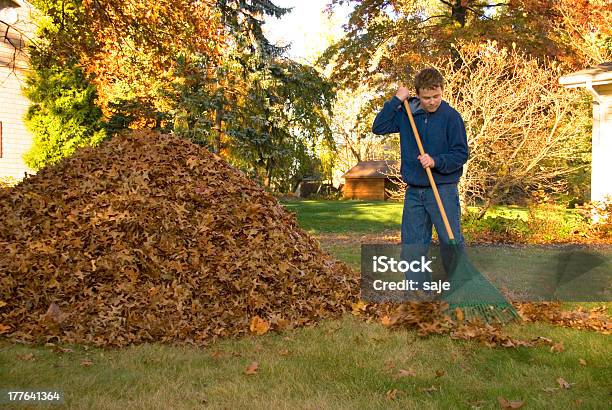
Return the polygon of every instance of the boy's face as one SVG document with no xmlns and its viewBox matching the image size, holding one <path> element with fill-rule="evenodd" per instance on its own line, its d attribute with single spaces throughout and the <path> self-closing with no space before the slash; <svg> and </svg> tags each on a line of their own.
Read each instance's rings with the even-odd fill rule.
<svg viewBox="0 0 612 410">
<path fill-rule="evenodd" d="M 436 111 L 441 103 L 443 90 L 441 87 L 437 87 L 433 89 L 420 89 L 417 91 L 417 95 L 426 111 L 432 113 Z"/>
</svg>

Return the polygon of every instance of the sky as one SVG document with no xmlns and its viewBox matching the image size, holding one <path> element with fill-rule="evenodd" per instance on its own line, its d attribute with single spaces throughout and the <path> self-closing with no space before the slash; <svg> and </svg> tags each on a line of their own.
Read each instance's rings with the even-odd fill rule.
<svg viewBox="0 0 612 410">
<path fill-rule="evenodd" d="M 316 59 L 317 55 L 325 49 L 332 39 L 337 40 L 343 35 L 342 25 L 348 21 L 348 16 L 352 7 L 346 6 L 336 7 L 335 12 L 331 19 L 323 12 L 330 0 L 273 0 L 274 4 L 281 7 L 293 7 L 292 11 L 279 19 L 272 17 L 267 17 L 263 28 L 264 32 L 269 40 L 279 45 L 285 45 L 291 42 L 291 48 L 288 53 L 289 57 L 297 61 L 309 63 Z"/>
</svg>

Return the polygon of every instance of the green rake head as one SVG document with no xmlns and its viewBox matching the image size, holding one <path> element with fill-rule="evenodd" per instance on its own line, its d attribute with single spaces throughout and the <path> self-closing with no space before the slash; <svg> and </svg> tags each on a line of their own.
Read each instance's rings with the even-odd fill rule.
<svg viewBox="0 0 612 410">
<path fill-rule="evenodd" d="M 449 303 L 449 312 L 456 318 L 456 309 L 460 308 L 465 319 L 478 319 L 488 323 L 496 322 L 506 323 L 518 320 L 520 316 L 509 301 L 470 263 L 463 249 L 459 249 L 453 240 L 450 247 L 453 254 L 453 260 L 449 275 L 450 290 L 443 295 L 441 299 Z"/>
</svg>

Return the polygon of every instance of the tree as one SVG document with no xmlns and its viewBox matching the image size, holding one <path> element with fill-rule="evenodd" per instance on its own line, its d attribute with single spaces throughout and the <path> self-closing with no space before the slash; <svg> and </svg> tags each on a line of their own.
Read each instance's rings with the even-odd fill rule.
<svg viewBox="0 0 612 410">
<path fill-rule="evenodd" d="M 89 81 L 98 92 L 96 102 L 104 113 L 105 126 L 109 134 L 125 128 L 150 128 L 168 132 L 173 131 L 205 146 L 261 180 L 266 186 L 283 185 L 305 164 L 316 164 L 313 143 L 321 138 L 331 140 L 327 120 L 333 96 L 331 85 L 316 70 L 281 57 L 286 48 L 273 46 L 262 33 L 263 15 L 280 16 L 289 11 L 266 0 L 163 0 L 153 4 L 143 0 L 112 1 L 108 0 L 33 0 L 42 14 L 39 22 L 40 36 L 32 53 L 32 65 L 37 72 L 79 68 L 84 71 L 83 81 Z M 41 82 L 33 81 L 32 86 L 45 87 Z"/>
<path fill-rule="evenodd" d="M 95 89 L 85 78 L 83 72 L 78 68 L 54 68 L 38 70 L 28 76 L 25 94 L 33 103 L 29 108 L 25 118 L 26 125 L 34 137 L 32 148 L 24 156 L 25 163 L 31 168 L 37 170 L 48 164 L 52 164 L 71 154 L 79 147 L 96 144 L 103 140 L 106 134 L 102 120 L 102 111 L 93 103 L 97 97 Z"/>
<path fill-rule="evenodd" d="M 519 199 L 528 197 L 535 192 L 545 192 L 552 196 L 567 190 L 568 178 L 590 165 L 590 104 L 586 94 L 563 88 L 557 80 L 564 70 L 555 62 L 542 66 L 538 61 L 515 49 L 501 48 L 494 41 L 479 46 L 469 45 L 457 45 L 457 52 L 464 63 L 458 68 L 450 57 L 435 64 L 445 77 L 445 99 L 460 112 L 465 122 L 470 154 L 460 186 L 463 198 L 469 203 L 481 205 L 481 218 L 491 205 L 501 203 L 514 203 Z"/>
<path fill-rule="evenodd" d="M 328 145 L 333 146 L 331 135 L 327 120 L 330 114 L 332 100 L 334 95 L 331 84 L 322 78 L 313 68 L 287 60 L 276 59 L 267 69 L 250 72 L 249 87 L 243 95 L 243 103 L 231 112 L 231 120 L 227 122 L 227 133 L 232 136 L 230 151 L 235 158 L 250 159 L 250 172 L 259 176 L 265 186 L 269 187 L 273 179 L 283 170 L 298 169 L 300 160 L 304 160 L 303 153 L 309 153 L 312 157 L 315 152 L 315 145 L 321 137 Z"/>
<path fill-rule="evenodd" d="M 175 75 L 175 93 L 181 97 L 173 99 L 178 102 L 174 110 L 180 120 L 175 123 L 175 131 L 203 144 L 259 180 L 267 187 L 288 190 L 303 173 L 313 172 L 320 162 L 316 161 L 315 142 L 324 139 L 331 148 L 328 118 L 334 93 L 330 82 L 311 67 L 297 63 L 283 57 L 284 48 L 271 45 L 261 31 L 262 14 L 280 16 L 289 10 L 274 7 L 270 2 L 232 2 L 233 8 L 221 1 L 222 20 L 233 40 L 229 42 L 213 77 L 202 77 L 188 64 L 181 64 Z"/>
<path fill-rule="evenodd" d="M 399 139 L 397 135 L 393 135 L 382 137 L 374 135 L 371 131 L 371 127 L 376 114 L 386 96 L 378 96 L 371 92 L 366 85 L 361 85 L 356 90 L 346 89 L 339 90 L 334 105 L 334 113 L 331 124 L 333 136 L 339 148 L 337 164 L 340 170 L 344 173 L 360 161 L 377 160 L 397 160 L 399 155 Z"/>
<path fill-rule="evenodd" d="M 357 84 L 364 83 L 383 88 L 392 81 L 404 81 L 414 74 L 414 68 L 443 57 L 452 57 L 457 66 L 463 64 L 453 45 L 460 41 L 478 43 L 488 40 L 495 41 L 502 47 L 512 47 L 513 43 L 528 54 L 542 62 L 548 58 L 553 58 L 574 69 L 596 62 L 601 58 L 609 58 L 612 44 L 611 35 L 612 17 L 610 4 L 604 0 L 553 1 L 546 0 L 333 0 L 331 4 L 356 3 L 355 8 L 348 23 L 346 36 L 327 50 L 320 62 L 325 65 L 336 59 L 334 76 L 346 87 L 355 88 Z"/>
</svg>

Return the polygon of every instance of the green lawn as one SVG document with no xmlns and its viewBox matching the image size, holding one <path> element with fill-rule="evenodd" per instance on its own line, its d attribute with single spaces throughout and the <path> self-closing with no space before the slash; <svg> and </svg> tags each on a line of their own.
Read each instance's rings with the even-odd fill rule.
<svg viewBox="0 0 612 410">
<path fill-rule="evenodd" d="M 325 232 L 330 233 L 349 232 L 379 232 L 392 229 L 399 229 L 401 224 L 402 204 L 397 202 L 379 201 L 370 201 L 372 202 L 350 200 L 342 201 L 306 200 L 308 201 L 290 201 L 281 203 L 288 210 L 296 213 L 299 224 L 306 230 L 315 233 Z"/>
<path fill-rule="evenodd" d="M 447 337 L 420 338 L 412 331 L 390 331 L 375 323 L 369 324 L 348 315 L 342 320 L 324 322 L 318 326 L 284 333 L 221 341 L 205 349 L 151 345 L 137 346 L 120 350 L 85 349 L 77 346 L 72 353 L 54 353 L 51 347 L 35 347 L 0 345 L 0 378 L 3 388 L 60 390 L 65 393 L 66 407 L 89 409 L 187 409 L 203 407 L 212 408 L 350 409 L 425 408 L 499 408 L 497 397 L 524 401 L 526 408 L 576 408 L 606 408 L 610 398 L 610 356 L 612 352 L 608 336 L 542 325 L 514 326 L 509 332 L 524 338 L 546 336 L 564 344 L 565 351 L 553 354 L 548 347 L 510 349 L 481 347 L 472 342 L 451 340 Z M 255 375 L 244 375 L 245 368 L 255 360 L 260 368 Z M 560 389 L 557 378 L 562 378 L 571 384 L 570 389 Z M 387 399 L 387 392 L 397 390 L 396 400 Z M 398 378 L 401 369 L 413 375 Z M 85 368 L 84 363 L 94 363 Z"/>
<path fill-rule="evenodd" d="M 314 327 L 233 340 L 222 340 L 206 348 L 166 346 L 150 344 L 115 350 L 69 346 L 71 352 L 55 352 L 53 346 L 25 346 L 0 339 L 0 389 L 59 390 L 65 393 L 65 405 L 50 408 L 104 409 L 189 409 L 196 408 L 315 409 L 394 408 L 427 409 L 500 408 L 497 397 L 523 401 L 524 408 L 543 409 L 577 408 L 606 409 L 611 405 L 612 347 L 609 335 L 556 327 L 544 324 L 512 325 L 505 330 L 514 337 L 529 339 L 541 336 L 563 344 L 565 350 L 556 354 L 547 347 L 506 349 L 484 347 L 472 341 L 455 341 L 446 336 L 419 338 L 414 330 L 389 331 L 377 323 L 366 323 L 360 318 L 348 315 L 340 320 L 328 320 Z M 399 227 L 400 204 L 341 201 L 333 204 L 321 201 L 285 203 L 288 208 L 297 211 L 300 223 L 306 229 L 320 233 L 378 232 Z M 359 268 L 359 246 L 336 240 L 321 243 L 329 252 Z M 255 375 L 244 374 L 246 367 L 256 361 L 259 367 Z M 559 377 L 571 384 L 568 389 L 559 388 Z M 23 406 L 0 404 L 0 408 L 24 408 Z M 45 408 L 41 404 L 29 408 Z"/>
<path fill-rule="evenodd" d="M 283 201 L 282 205 L 288 210 L 297 214 L 298 221 L 304 229 L 313 233 L 339 233 L 343 232 L 374 233 L 389 230 L 400 230 L 403 204 L 399 202 L 383 201 L 334 200 L 304 200 L 302 201 Z M 496 205 L 491 207 L 485 214 L 485 218 L 498 218 L 508 220 L 528 221 L 529 209 L 525 207 Z M 552 206 L 547 209 L 536 210 L 535 215 L 550 221 L 566 224 L 579 219 L 579 215 L 573 210 Z M 468 207 L 467 211 L 474 213 L 478 211 L 476 207 Z"/>
</svg>

